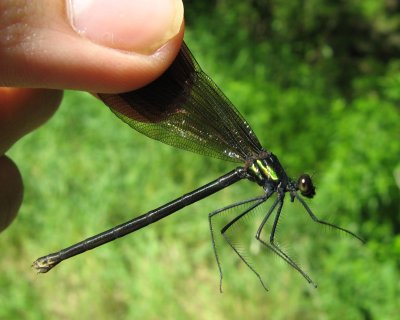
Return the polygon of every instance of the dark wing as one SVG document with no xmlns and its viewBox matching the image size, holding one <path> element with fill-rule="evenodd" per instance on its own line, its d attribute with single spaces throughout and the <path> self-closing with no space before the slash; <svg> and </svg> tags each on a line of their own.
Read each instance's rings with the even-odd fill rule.
<svg viewBox="0 0 400 320">
<path fill-rule="evenodd" d="M 261 152 L 262 148 L 250 126 L 213 81 L 203 72 L 184 42 L 179 53 L 169 69 L 159 78 L 141 89 L 121 94 L 99 94 L 99 96 L 114 113 L 133 128 L 151 138 L 178 148 L 230 161 L 243 162 Z"/>
</svg>

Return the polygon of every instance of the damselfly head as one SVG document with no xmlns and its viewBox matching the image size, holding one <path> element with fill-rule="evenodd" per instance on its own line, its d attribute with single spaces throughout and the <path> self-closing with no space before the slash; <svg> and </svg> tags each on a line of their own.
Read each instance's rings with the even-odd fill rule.
<svg viewBox="0 0 400 320">
<path fill-rule="evenodd" d="M 302 174 L 298 179 L 297 183 L 297 187 L 301 194 L 306 197 L 311 198 L 316 194 L 315 191 L 315 186 L 314 186 L 311 178 L 310 175 L 306 174 Z"/>
</svg>

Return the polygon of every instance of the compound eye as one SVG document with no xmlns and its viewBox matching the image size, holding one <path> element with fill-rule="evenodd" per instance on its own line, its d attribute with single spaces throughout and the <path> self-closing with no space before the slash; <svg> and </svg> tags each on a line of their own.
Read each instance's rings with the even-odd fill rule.
<svg viewBox="0 0 400 320">
<path fill-rule="evenodd" d="M 307 174 L 304 174 L 300 176 L 297 182 L 298 189 L 301 193 L 304 196 L 312 199 L 315 194 L 315 187 L 313 184 L 311 177 Z"/>
</svg>

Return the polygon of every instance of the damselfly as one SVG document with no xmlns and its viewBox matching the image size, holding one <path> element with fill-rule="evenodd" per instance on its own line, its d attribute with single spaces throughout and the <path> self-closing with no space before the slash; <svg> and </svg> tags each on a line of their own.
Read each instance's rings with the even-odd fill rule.
<svg viewBox="0 0 400 320">
<path fill-rule="evenodd" d="M 41 273 L 45 273 L 62 261 L 143 228 L 185 207 L 209 196 L 243 179 L 247 179 L 259 185 L 263 191 L 261 196 L 232 204 L 209 214 L 208 218 L 214 251 L 222 282 L 222 270 L 215 242 L 215 231 L 220 232 L 227 242 L 241 259 L 256 275 L 265 289 L 267 289 L 259 273 L 246 259 L 226 235 L 227 231 L 253 210 L 268 200 L 271 196 L 276 195 L 255 233 L 255 238 L 264 246 L 271 250 L 295 269 L 311 284 L 316 286 L 308 275 L 276 244 L 275 234 L 287 193 L 291 201 L 298 200 L 312 220 L 318 223 L 332 227 L 347 233 L 362 241 L 362 239 L 352 232 L 317 218 L 302 197 L 313 198 L 315 190 L 311 177 L 307 174 L 303 174 L 296 181 L 289 178 L 276 156 L 271 152 L 263 148 L 249 124 L 210 78 L 203 72 L 186 45 L 183 44 L 176 58 L 170 67 L 161 77 L 141 89 L 121 94 L 99 94 L 100 99 L 120 118 L 133 128 L 151 138 L 178 148 L 242 164 L 237 168 L 209 183 L 162 206 L 115 227 L 62 250 L 37 259 L 32 265 Z M 220 230 L 213 230 L 213 219 L 228 210 L 242 206 L 246 209 L 236 216 Z M 262 232 L 268 219 L 274 219 L 268 240 L 263 239 Z"/>
</svg>

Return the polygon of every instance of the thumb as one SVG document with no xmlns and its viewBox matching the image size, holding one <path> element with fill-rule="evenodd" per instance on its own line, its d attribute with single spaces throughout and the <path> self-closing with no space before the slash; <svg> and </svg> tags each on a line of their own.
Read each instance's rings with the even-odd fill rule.
<svg viewBox="0 0 400 320">
<path fill-rule="evenodd" d="M 86 91 L 112 93 L 132 90 L 145 85 L 152 81 L 165 71 L 177 54 L 183 37 L 183 5 L 181 0 L 95 0 L 48 0 L 36 1 L 22 0 L 18 1 L 1 0 L 0 8 L 0 86 L 63 89 L 76 89 Z"/>
</svg>

